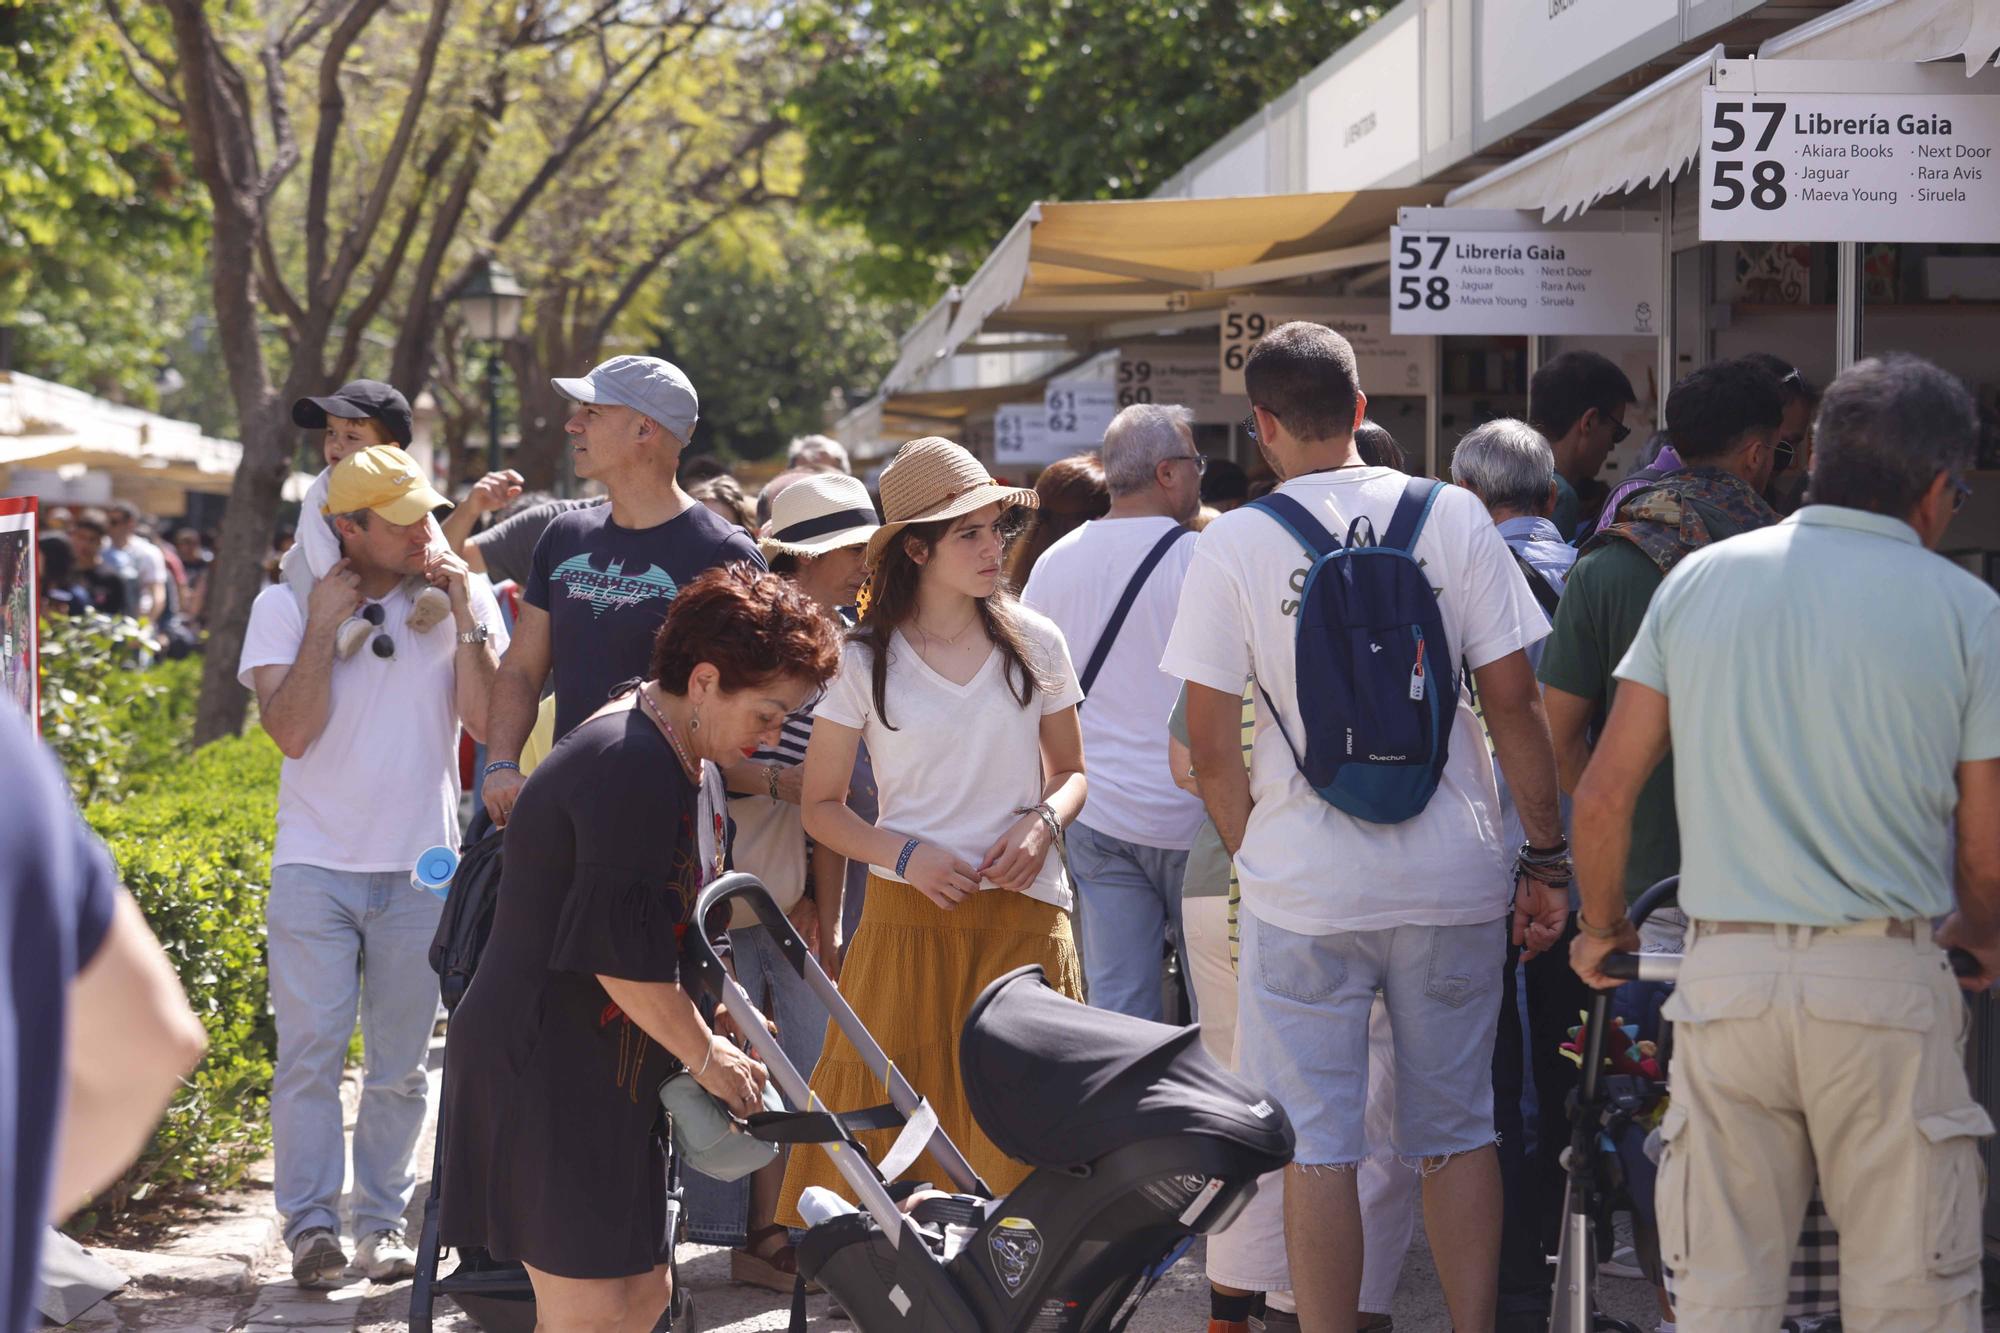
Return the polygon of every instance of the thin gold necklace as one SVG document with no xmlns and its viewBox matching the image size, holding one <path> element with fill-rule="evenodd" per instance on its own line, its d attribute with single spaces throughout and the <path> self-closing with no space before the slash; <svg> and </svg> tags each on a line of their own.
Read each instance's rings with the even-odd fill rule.
<svg viewBox="0 0 2000 1333">
<path fill-rule="evenodd" d="M 641 685 L 638 692 L 641 704 L 662 728 L 686 775 L 693 781 L 699 783 L 701 775 L 699 763 L 691 759 L 671 724 L 662 711 L 646 692 L 645 686 Z"/>
<path fill-rule="evenodd" d="M 958 643 L 981 619 L 976 607 L 969 620 L 956 634 L 949 637 L 935 634 L 925 628 L 919 617 L 912 617 L 912 622 L 923 637 L 927 640 L 955 647 Z"/>
</svg>

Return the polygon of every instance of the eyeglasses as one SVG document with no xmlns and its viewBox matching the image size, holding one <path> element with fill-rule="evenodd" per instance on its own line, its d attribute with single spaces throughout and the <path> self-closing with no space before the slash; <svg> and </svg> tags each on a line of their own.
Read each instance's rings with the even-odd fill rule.
<svg viewBox="0 0 2000 1333">
<path fill-rule="evenodd" d="M 1632 433 L 1632 427 L 1622 424 L 1614 424 L 1611 442 L 1614 446 L 1623 443 Z"/>
<path fill-rule="evenodd" d="M 1193 462 L 1198 476 L 1205 475 L 1209 461 L 1204 454 L 1194 453 L 1196 454 L 1172 456 L 1161 461 L 1165 462 L 1180 461 L 1188 461 Z"/>
<path fill-rule="evenodd" d="M 1239 424 L 1247 439 L 1253 443 L 1259 443 L 1260 439 L 1257 427 L 1255 413 L 1253 412 L 1244 417 Z"/>
<path fill-rule="evenodd" d="M 376 635 L 370 642 L 370 647 L 376 656 L 385 659 L 393 658 L 395 651 L 394 641 L 385 631 Z M 359 615 L 370 624 L 379 628 L 384 625 L 385 615 L 383 606 L 378 603 L 366 603 L 360 608 Z"/>
<path fill-rule="evenodd" d="M 1958 513 L 1973 493 L 1972 487 L 1961 478 L 1953 478 L 1952 513 Z"/>
</svg>

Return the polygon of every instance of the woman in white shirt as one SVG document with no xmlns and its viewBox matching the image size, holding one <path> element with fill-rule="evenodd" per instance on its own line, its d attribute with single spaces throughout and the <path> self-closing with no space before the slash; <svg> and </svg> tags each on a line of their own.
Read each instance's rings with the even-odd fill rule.
<svg viewBox="0 0 2000 1333">
<path fill-rule="evenodd" d="M 1004 1193 L 1028 1173 L 980 1133 L 965 1102 L 956 1055 L 960 1030 L 974 1000 L 992 979 L 1028 963 L 1041 964 L 1052 986 L 1080 1000 L 1083 982 L 1069 922 L 1074 896 L 1059 853 L 1059 833 L 1079 814 L 1087 794 L 1076 706 L 1082 697 L 1063 637 L 1050 621 L 1018 604 L 1001 575 L 1004 553 L 1020 508 L 1035 505 L 1035 492 L 1001 486 L 964 448 L 935 436 L 906 443 L 881 477 L 885 524 L 869 543 L 870 583 L 860 626 L 845 647 L 840 674 L 818 707 L 804 773 L 805 828 L 816 840 L 871 866 L 863 914 L 841 975 L 848 1000 L 899 1070 L 933 1103 L 941 1125 L 992 1189 Z M 810 1084 L 822 1104 L 836 1111 L 860 1110 L 881 1100 L 881 1087 L 843 1036 L 831 1030 Z M 794 1153 L 788 1169 L 778 1220 L 801 1226 L 796 1200 L 809 1185 L 845 1190 L 826 1153 Z M 873 759 L 881 813 L 871 825 L 843 802 L 857 748 L 864 740 Z M 907 1173 L 914 1178 L 946 1179 L 927 1153 Z M 894 1133 L 862 1136 L 878 1160 Z"/>
</svg>

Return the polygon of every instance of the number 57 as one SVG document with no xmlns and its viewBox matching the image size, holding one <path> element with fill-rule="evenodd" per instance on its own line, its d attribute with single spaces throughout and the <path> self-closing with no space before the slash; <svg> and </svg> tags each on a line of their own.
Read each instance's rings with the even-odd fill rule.
<svg viewBox="0 0 2000 1333">
<path fill-rule="evenodd" d="M 1708 145 L 1714 152 L 1732 152 L 1742 147 L 1747 140 L 1747 132 L 1740 118 L 1745 108 L 1742 102 L 1717 101 L 1715 108 L 1714 129 L 1728 135 L 1727 141 L 1718 138 Z M 1765 116 L 1765 123 L 1755 151 L 1762 153 L 1768 150 L 1786 114 L 1786 103 L 1751 103 L 1750 113 Z"/>
</svg>

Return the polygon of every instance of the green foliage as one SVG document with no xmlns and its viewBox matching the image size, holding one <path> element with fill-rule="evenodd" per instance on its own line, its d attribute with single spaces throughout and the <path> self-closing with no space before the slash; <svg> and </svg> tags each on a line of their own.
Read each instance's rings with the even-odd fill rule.
<svg viewBox="0 0 2000 1333">
<path fill-rule="evenodd" d="M 41 719 L 43 735 L 61 761 L 79 806 L 113 796 L 143 784 L 187 751 L 200 664 L 191 658 L 136 671 L 150 640 L 139 620 L 93 616 L 52 618 L 42 624 L 41 647 L 43 670 Z"/>
<path fill-rule="evenodd" d="M 192 192 L 185 143 L 179 134 L 156 123 L 157 111 L 125 64 L 115 30 L 103 10 L 90 4 L 43 2 L 0 6 L 0 200 L 0 325 L 16 326 L 15 364 L 27 372 L 149 407 L 158 405 L 153 374 L 205 298 L 201 258 L 206 220 Z M 134 21 L 150 22 L 142 6 Z"/>
<path fill-rule="evenodd" d="M 276 1038 L 267 1010 L 264 910 L 281 754 L 262 731 L 221 741 L 168 763 L 141 796 L 95 802 L 84 815 L 109 848 L 121 875 L 170 959 L 210 1042 L 206 1057 L 175 1098 L 145 1151 L 78 1223 L 84 1229 L 151 1193 L 199 1182 L 207 1190 L 227 1189 L 269 1148 L 269 1094 Z M 177 684 L 177 692 L 191 697 L 192 678 Z"/>
<path fill-rule="evenodd" d="M 875 288 L 922 297 L 943 273 L 961 279 L 1032 201 L 1142 196 L 1372 23 L 1388 4 L 1302 4 L 1280 0 L 1176 0 L 1172 4 L 1108 0 L 807 0 L 793 11 L 787 29 L 800 56 L 820 62 L 790 104 L 807 138 L 806 197 L 827 217 L 862 223 L 879 250 L 864 274 Z"/>
<path fill-rule="evenodd" d="M 121 876 L 167 953 L 208 1036 L 209 1054 L 173 1102 L 145 1152 L 71 1227 L 84 1232 L 156 1191 L 199 1182 L 208 1189 L 227 1188 L 269 1148 L 268 1098 L 276 1040 L 267 1012 L 263 916 L 282 756 L 261 730 L 190 752 L 200 658 L 186 658 L 135 670 L 143 636 L 138 621 L 63 617 L 43 625 L 43 733 L 60 757 L 87 823 L 104 840 Z"/>
<path fill-rule="evenodd" d="M 858 402 L 895 360 L 898 335 L 919 313 L 913 303 L 869 297 L 857 291 L 850 270 L 868 248 L 858 235 L 817 228 L 788 217 L 742 235 L 723 235 L 704 243 L 675 263 L 658 310 L 658 353 L 677 362 L 702 389 L 702 442 L 713 442 L 727 455 L 750 460 L 781 450 L 791 438 L 823 429 L 826 404 L 836 389 Z"/>
</svg>

